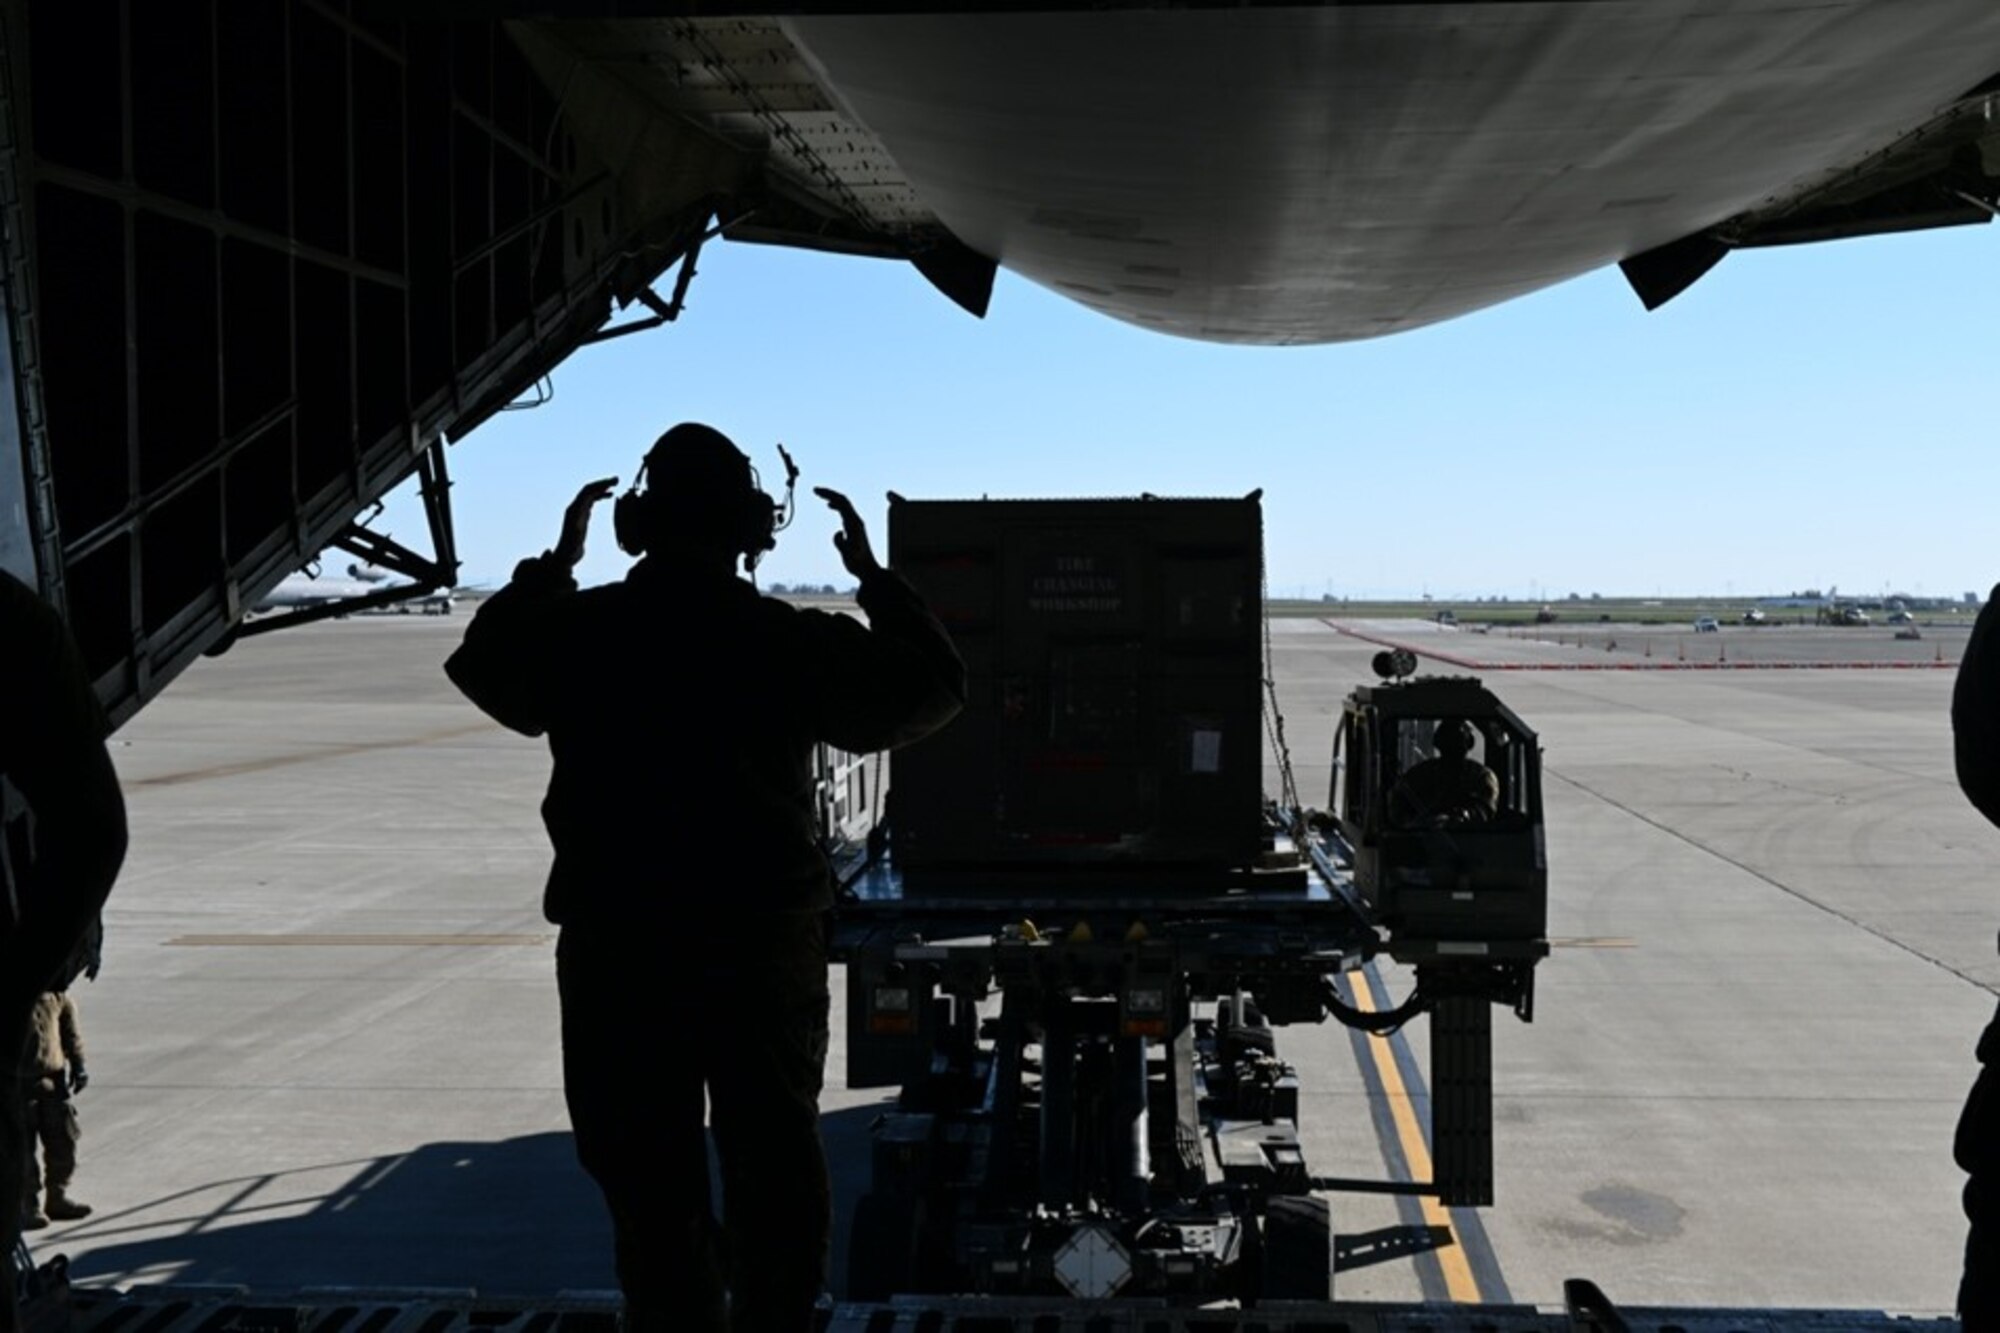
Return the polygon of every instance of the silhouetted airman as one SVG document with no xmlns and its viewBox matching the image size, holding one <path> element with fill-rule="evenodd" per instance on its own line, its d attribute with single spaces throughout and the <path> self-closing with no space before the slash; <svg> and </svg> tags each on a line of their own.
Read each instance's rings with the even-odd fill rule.
<svg viewBox="0 0 2000 1333">
<path fill-rule="evenodd" d="M 709 427 L 685 423 L 662 435 L 612 516 L 620 546 L 642 558 L 621 582 L 579 591 L 573 578 L 593 506 L 611 495 L 616 479 L 587 484 L 570 504 L 557 547 L 520 565 L 509 585 L 484 603 L 445 669 L 473 702 L 511 729 L 549 737 L 554 769 L 542 813 L 556 853 L 543 905 L 560 930 L 557 954 L 566 1095 L 581 1163 L 601 1187 L 611 1215 L 628 1328 L 803 1333 L 824 1282 L 830 1226 L 829 1184 L 816 1120 L 829 1030 L 824 915 L 832 900 L 829 869 L 817 841 L 811 758 L 820 741 L 857 753 L 889 748 L 924 736 L 954 716 L 964 701 L 963 664 L 911 587 L 876 562 L 863 521 L 843 495 L 818 491 L 844 523 L 835 540 L 869 620 L 794 607 L 760 594 L 737 570 L 773 546 L 778 510 L 735 445 Z M 722 1169 L 724 1224 L 713 1220 L 703 1112 L 705 1094 Z"/>
<path fill-rule="evenodd" d="M 104 743 L 107 726 L 77 648 L 56 613 L 22 582 L 0 570 L 0 780 L 6 814 L 0 817 L 0 873 L 6 895 L 0 903 L 0 1067 L 12 1081 L 20 1067 L 34 1009 L 43 993 L 68 985 L 80 956 L 79 947 L 97 918 L 124 859 L 127 833 L 123 798 Z M 14 1083 L 0 1099 L 0 1246 L 0 1333 L 10 1333 L 18 1326 L 12 1256 L 21 1214 L 26 1099 Z"/>
<path fill-rule="evenodd" d="M 2000 1010 L 1978 1041 L 1977 1058 L 1981 1067 L 1958 1124 L 1954 1148 L 1957 1164 L 1969 1174 L 1962 1198 L 1969 1229 L 1958 1307 L 1965 1329 L 2000 1329 Z M 1952 705 L 1956 769 L 1960 786 L 1973 805 L 1993 823 L 2000 826 L 2000 586 L 1994 587 L 1979 615 L 1957 674 Z"/>
</svg>

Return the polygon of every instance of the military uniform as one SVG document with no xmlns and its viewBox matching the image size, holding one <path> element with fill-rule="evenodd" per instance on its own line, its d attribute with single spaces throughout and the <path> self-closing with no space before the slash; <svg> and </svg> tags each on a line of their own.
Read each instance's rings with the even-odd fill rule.
<svg viewBox="0 0 2000 1333">
<path fill-rule="evenodd" d="M 1412 766 L 1392 788 L 1390 796 L 1391 821 L 1405 827 L 1486 823 L 1493 819 L 1498 810 L 1499 788 L 1496 775 L 1481 762 L 1467 757 L 1441 755 Z"/>
<path fill-rule="evenodd" d="M 84 1068 L 84 1053 L 76 1005 L 68 992 L 46 992 L 36 1001 L 20 1079 L 27 1098 L 26 1116 L 29 1135 L 23 1156 L 23 1211 L 27 1226 L 45 1225 L 50 1220 L 74 1220 L 88 1215 L 91 1210 L 68 1196 L 67 1189 L 77 1168 L 77 1147 L 82 1133 L 71 1092 L 80 1089 Z M 42 1163 L 38 1173 L 32 1151 L 34 1142 L 40 1143 Z"/>
<path fill-rule="evenodd" d="M 555 852 L 543 906 L 560 931 L 557 954 L 566 1095 L 581 1163 L 601 1187 L 611 1214 L 629 1328 L 803 1330 L 825 1278 L 831 1197 L 817 1123 L 828 1019 L 824 914 L 832 902 L 829 869 L 818 845 L 811 756 L 820 741 L 857 753 L 889 748 L 934 731 L 961 707 L 964 670 L 945 633 L 902 579 L 881 569 L 863 578 L 858 599 L 869 621 L 785 605 L 732 575 L 685 568 L 649 555 L 620 583 L 580 591 L 556 557 L 524 561 L 509 585 L 484 603 L 445 669 L 474 703 L 511 729 L 549 737 L 554 769 L 542 812 Z M 704 1094 L 722 1169 L 725 1225 L 718 1234 L 709 1200 Z"/>
<path fill-rule="evenodd" d="M 1970 1225 L 1958 1308 L 1966 1328 L 2000 1328 L 2000 1010 L 1975 1049 L 1981 1069 L 1962 1111 L 1953 1150 L 1958 1165 L 1969 1174 L 1962 1201 Z M 1956 678 L 1952 709 L 1956 768 L 1960 785 L 1971 802 L 1991 821 L 2000 826 L 2000 586 L 1995 586 L 1978 618 Z"/>
</svg>

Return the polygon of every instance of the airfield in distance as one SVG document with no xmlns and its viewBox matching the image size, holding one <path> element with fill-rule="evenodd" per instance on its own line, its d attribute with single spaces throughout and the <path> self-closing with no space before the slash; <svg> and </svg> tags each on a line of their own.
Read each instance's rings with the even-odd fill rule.
<svg viewBox="0 0 2000 1333">
<path fill-rule="evenodd" d="M 1964 1238 L 1950 1135 L 2000 979 L 2000 837 L 1967 806 L 1952 779 L 1947 703 L 1970 615 L 1961 613 L 1904 642 L 1885 627 L 1555 623 L 1478 630 L 1330 609 L 1272 620 L 1276 677 L 1301 794 L 1323 803 L 1334 718 L 1384 641 L 1430 653 L 1423 670 L 1480 674 L 1541 736 L 1546 756 L 1553 954 L 1539 972 L 1535 1023 L 1495 1017 L 1496 1206 L 1453 1217 L 1445 1249 L 1413 1202 L 1337 1195 L 1342 1299 L 1558 1302 L 1565 1277 L 1591 1277 L 1618 1303 L 1949 1312 Z M 560 1087 L 550 928 L 542 920 L 544 746 L 494 727 L 459 697 L 439 670 L 463 619 L 358 617 L 255 639 L 199 664 L 113 738 L 133 817 L 132 856 L 108 909 L 104 974 L 79 994 L 94 1079 L 78 1104 L 85 1132 L 76 1191 L 97 1215 L 35 1234 L 37 1256 L 66 1252 L 82 1284 L 240 1283 L 262 1290 L 424 1288 L 498 1296 L 603 1291 L 613 1286 L 600 1204 L 570 1157 Z M 1280 1053 L 1301 1067 L 1308 1155 L 1320 1174 L 1380 1178 L 1392 1170 L 1385 1100 L 1363 1044 L 1331 1025 L 1280 1032 Z M 860 1191 L 877 1095 L 844 1088 L 838 980 L 825 1121 L 842 1209 Z M 656 1050 L 634 1053 L 634 1095 L 646 1060 L 672 1058 L 676 1033 L 661 1032 Z M 729 892 L 728 884 L 689 874 L 686 894 Z M 1403 1039 L 1424 1070 L 1424 1024 Z M 1410 979 L 1386 964 L 1382 980 L 1399 997 Z"/>
</svg>

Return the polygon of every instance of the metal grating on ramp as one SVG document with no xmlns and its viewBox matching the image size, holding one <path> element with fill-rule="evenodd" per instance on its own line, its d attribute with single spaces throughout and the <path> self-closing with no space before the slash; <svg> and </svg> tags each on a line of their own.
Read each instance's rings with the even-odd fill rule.
<svg viewBox="0 0 2000 1333">
<path fill-rule="evenodd" d="M 75 1290 L 53 1293 L 30 1311 L 34 1333 L 463 1333 L 617 1333 L 619 1300 L 610 1292 L 566 1292 L 545 1300 L 489 1300 L 469 1291 L 372 1292 L 320 1289 L 291 1293 L 255 1293 L 237 1287 L 159 1287 L 125 1291 Z M 1579 1326 L 1560 1310 L 1524 1306 L 1268 1303 L 1254 1310 L 1177 1308 L 1144 1301 L 1066 1304 L 1035 1299 L 903 1298 L 884 1305 L 842 1304 L 823 1311 L 816 1333 L 1575 1333 Z M 1708 1309 L 1641 1307 L 1619 1311 L 1632 1333 L 1957 1333 L 1957 1320 L 1869 1311 Z"/>
<path fill-rule="evenodd" d="M 1047 1304 L 1025 1302 L 1018 1310 L 998 1301 L 948 1300 L 929 1303 L 902 1302 L 887 1306 L 838 1306 L 825 1333 L 1579 1333 L 1580 1327 L 1563 1312 L 1524 1306 L 1480 1307 L 1461 1305 L 1339 1305 L 1271 1303 L 1252 1311 L 1173 1309 L 1128 1302 L 1053 1312 Z M 1758 1310 L 1639 1308 L 1619 1311 L 1633 1333 L 1958 1333 L 1958 1321 L 1861 1311 Z"/>
<path fill-rule="evenodd" d="M 244 1289 L 163 1287 L 122 1292 L 76 1290 L 69 1292 L 69 1333 L 617 1333 L 619 1301 L 616 1293 L 590 1292 L 529 1301 L 482 1300 L 470 1291 L 411 1293 L 314 1290 L 286 1295 L 253 1294 Z"/>
</svg>

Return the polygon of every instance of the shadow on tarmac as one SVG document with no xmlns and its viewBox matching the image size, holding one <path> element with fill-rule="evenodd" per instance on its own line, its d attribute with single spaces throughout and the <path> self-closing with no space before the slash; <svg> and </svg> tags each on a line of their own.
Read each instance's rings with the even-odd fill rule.
<svg viewBox="0 0 2000 1333">
<path fill-rule="evenodd" d="M 81 1283 L 121 1286 L 155 1282 L 240 1284 L 260 1291 L 310 1287 L 478 1289 L 483 1295 L 612 1288 L 609 1229 L 595 1188 L 576 1166 L 571 1136 L 554 1132 L 493 1143 L 440 1142 L 401 1155 L 326 1165 L 315 1172 L 348 1171 L 344 1180 L 314 1199 L 277 1203 L 259 1196 L 278 1176 L 249 1174 L 90 1219 L 35 1248 L 55 1253 L 78 1241 L 91 1246 L 71 1259 L 71 1276 Z M 100 1241 L 123 1233 L 132 1238 L 109 1246 Z M 283 1209 L 287 1215 L 258 1221 L 258 1214 Z"/>
<path fill-rule="evenodd" d="M 493 1143 L 440 1142 L 397 1156 L 325 1164 L 305 1171 L 243 1175 L 94 1217 L 32 1245 L 37 1261 L 71 1252 L 70 1277 L 83 1285 L 123 1287 L 155 1283 L 239 1285 L 263 1292 L 315 1287 L 472 1289 L 484 1297 L 549 1296 L 562 1291 L 615 1291 L 610 1231 L 600 1194 L 576 1163 L 571 1135 L 553 1132 Z M 820 1121 L 833 1180 L 834 1226 L 831 1284 L 836 1294 L 845 1290 L 846 1223 L 868 1179 L 870 1127 L 881 1108 L 866 1106 L 825 1114 Z M 342 1172 L 341 1181 L 314 1200 L 288 1190 L 282 1204 L 259 1197 L 283 1177 Z M 258 1214 L 281 1210 L 288 1215 L 258 1221 Z"/>
</svg>

